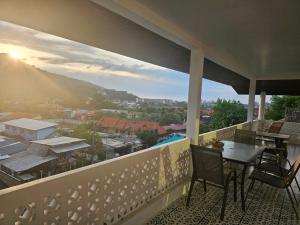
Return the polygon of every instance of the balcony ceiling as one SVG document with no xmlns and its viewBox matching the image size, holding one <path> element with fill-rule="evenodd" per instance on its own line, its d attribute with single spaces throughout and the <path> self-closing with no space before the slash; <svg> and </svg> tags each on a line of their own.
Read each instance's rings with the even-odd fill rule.
<svg viewBox="0 0 300 225">
<path fill-rule="evenodd" d="M 269 1 L 242 1 L 236 0 L 226 1 L 210 0 L 212 1 L 196 0 L 185 1 L 179 0 L 89 0 L 54 0 L 50 1 L 30 0 L 25 1 L 13 0 L 1 0 L 0 5 L 0 20 L 4 20 L 93 46 L 172 69 L 184 72 L 189 72 L 189 66 L 190 48 L 202 48 L 205 54 L 204 77 L 212 80 L 230 85 L 240 94 L 248 94 L 249 78 L 264 80 L 263 85 L 258 85 L 257 92 L 273 89 L 272 93 L 282 94 L 278 88 L 281 79 L 300 79 L 300 31 L 299 27 L 300 17 L 300 0 L 287 0 L 283 2 L 279 0 Z M 268 84 L 268 80 L 275 80 L 272 84 Z"/>
<path fill-rule="evenodd" d="M 247 1 L 234 0 L 226 1 L 213 0 L 209 1 L 203 0 L 186 1 L 178 0 L 138 0 L 136 1 L 169 21 L 177 25 L 183 30 L 202 43 L 206 46 L 215 48 L 222 52 L 230 54 L 239 64 L 245 65 L 249 72 L 258 79 L 273 79 L 300 78 L 300 0 L 288 0 L 284 1 L 280 0 L 266 1 L 257 0 Z"/>
</svg>

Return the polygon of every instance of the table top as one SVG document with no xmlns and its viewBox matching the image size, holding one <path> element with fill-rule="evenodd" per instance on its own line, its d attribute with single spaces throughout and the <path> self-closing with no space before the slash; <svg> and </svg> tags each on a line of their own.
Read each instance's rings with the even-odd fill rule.
<svg viewBox="0 0 300 225">
<path fill-rule="evenodd" d="M 270 137 L 282 139 L 289 139 L 290 137 L 290 135 L 285 134 L 273 133 L 265 132 L 257 131 L 256 134 L 260 136 Z"/>
<path fill-rule="evenodd" d="M 258 155 L 263 151 L 265 147 L 263 146 L 252 145 L 248 144 L 244 144 L 231 141 L 222 141 L 224 144 L 222 152 L 223 158 L 229 161 L 235 162 L 243 164 L 248 164 L 254 160 L 255 160 Z M 211 144 L 207 146 L 209 148 L 213 148 Z"/>
</svg>

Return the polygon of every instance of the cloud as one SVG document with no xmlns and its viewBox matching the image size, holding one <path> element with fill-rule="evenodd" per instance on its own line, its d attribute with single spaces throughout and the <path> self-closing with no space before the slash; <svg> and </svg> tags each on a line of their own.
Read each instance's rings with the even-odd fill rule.
<svg viewBox="0 0 300 225">
<path fill-rule="evenodd" d="M 182 100 L 187 100 L 188 90 L 188 75 L 124 56 L 59 37 L 51 35 L 13 24 L 0 21 L 0 52 L 8 52 L 12 50 L 21 52 L 24 57 L 24 61 L 37 67 L 66 76 L 91 82 L 104 87 L 129 91 L 142 97 L 171 98 Z M 202 99 L 216 100 L 217 98 L 236 99 L 247 103 L 247 96 L 238 96 L 230 86 L 223 85 L 215 82 L 203 80 Z"/>
<path fill-rule="evenodd" d="M 69 41 L 63 38 L 48 34 L 44 33 L 39 33 L 41 32 L 34 34 L 34 37 L 39 39 L 48 41 L 63 42 L 67 42 Z"/>
</svg>

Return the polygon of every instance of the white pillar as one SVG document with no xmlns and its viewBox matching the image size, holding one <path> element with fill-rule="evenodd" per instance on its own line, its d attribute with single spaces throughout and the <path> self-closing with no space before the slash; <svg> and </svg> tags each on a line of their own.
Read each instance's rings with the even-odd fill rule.
<svg viewBox="0 0 300 225">
<path fill-rule="evenodd" d="M 259 106 L 258 119 L 260 120 L 264 120 L 265 108 L 265 104 L 266 94 L 265 92 L 261 92 L 260 95 L 260 102 Z"/>
<path fill-rule="evenodd" d="M 247 121 L 251 121 L 253 120 L 253 116 L 255 103 L 255 98 L 256 84 L 256 80 L 254 79 L 250 79 L 249 93 L 248 108 L 247 117 Z"/>
<path fill-rule="evenodd" d="M 198 144 L 199 135 L 200 113 L 201 94 L 202 84 L 203 69 L 204 59 L 204 55 L 202 51 L 198 49 L 192 49 L 191 54 L 190 65 L 189 88 L 188 100 L 187 123 L 187 131 L 186 133 L 188 138 L 191 138 L 191 143 L 194 144 Z"/>
</svg>

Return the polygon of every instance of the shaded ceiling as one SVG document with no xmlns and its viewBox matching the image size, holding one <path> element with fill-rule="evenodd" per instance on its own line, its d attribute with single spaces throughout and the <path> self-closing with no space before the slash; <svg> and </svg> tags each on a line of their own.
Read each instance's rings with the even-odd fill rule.
<svg viewBox="0 0 300 225">
<path fill-rule="evenodd" d="M 270 1 L 254 0 L 249 1 L 233 0 L 224 1 L 216 0 L 197 0 L 193 1 L 171 0 L 136 0 L 160 15 L 164 18 L 173 22 L 203 43 L 208 46 L 212 46 L 219 50 L 230 54 L 240 63 L 245 66 L 258 78 L 273 78 L 285 79 L 285 77 L 292 77 L 298 79 L 300 76 L 300 0 L 274 0 Z"/>
<path fill-rule="evenodd" d="M 285 95 L 300 96 L 300 80 L 298 79 L 296 80 L 257 80 L 256 85 L 256 94 L 260 94 L 260 92 L 264 91 L 268 95 Z M 247 94 L 247 91 L 245 90 L 240 94 Z"/>
<path fill-rule="evenodd" d="M 18 24 L 41 31 L 86 44 L 134 58 L 182 72 L 189 73 L 190 55 L 190 50 L 176 44 L 151 31 L 92 2 L 81 0 L 54 0 L 50 1 L 30 0 L 25 1 L 13 0 L 2 0 L 0 3 L 0 19 Z M 233 86 L 237 90 L 244 88 L 248 89 L 249 83 L 248 79 L 205 58 L 204 65 L 204 77 L 211 80 Z"/>
</svg>

